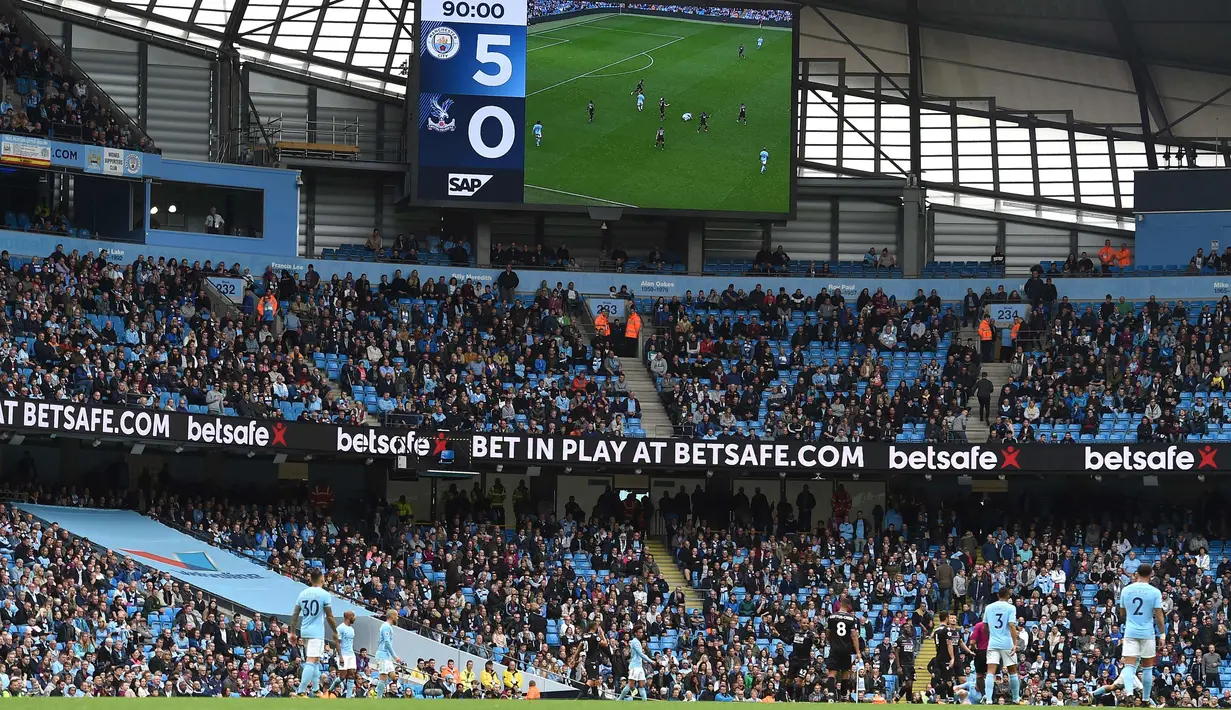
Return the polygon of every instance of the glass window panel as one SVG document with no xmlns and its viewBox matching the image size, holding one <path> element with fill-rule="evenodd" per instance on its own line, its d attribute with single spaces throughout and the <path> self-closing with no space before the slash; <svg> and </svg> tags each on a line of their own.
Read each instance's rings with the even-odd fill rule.
<svg viewBox="0 0 1231 710">
<path fill-rule="evenodd" d="M 871 139 L 876 126 L 876 122 L 874 118 L 860 118 L 847 116 L 844 122 L 847 131 L 852 131 L 863 132 Z"/>
<path fill-rule="evenodd" d="M 1002 124 L 998 124 L 997 131 L 997 140 L 1002 143 L 1009 142 L 1019 142 L 1028 143 L 1030 139 L 1029 130 L 1011 125 Z"/>
<path fill-rule="evenodd" d="M 287 36 L 279 35 L 277 42 L 279 49 L 298 51 L 308 51 L 311 37 L 307 36 Z"/>
<path fill-rule="evenodd" d="M 1083 191 L 1082 201 L 1089 204 L 1116 208 L 1116 201 L 1114 195 L 1091 195 L 1087 196 Z"/>
<path fill-rule="evenodd" d="M 1117 152 L 1116 161 L 1118 168 L 1132 168 L 1143 169 L 1147 167 L 1147 157 L 1143 154 L 1121 154 Z"/>
<path fill-rule="evenodd" d="M 1038 153 L 1043 154 L 1058 154 L 1067 155 L 1071 152 L 1068 141 L 1061 142 L 1049 141 L 1039 141 L 1036 143 Z"/>
<path fill-rule="evenodd" d="M 987 128 L 991 125 L 989 119 L 979 116 L 973 116 L 959 113 L 955 115 L 956 121 L 959 129 L 968 127 L 971 128 Z"/>
<path fill-rule="evenodd" d="M 845 169 L 871 173 L 875 171 L 875 164 L 870 160 L 854 160 L 844 159 L 842 166 Z"/>
<path fill-rule="evenodd" d="M 1001 190 L 1008 193 L 1030 196 L 1034 196 L 1034 188 L 1033 183 L 1006 183 L 1002 181 L 999 186 Z"/>
<path fill-rule="evenodd" d="M 1037 159 L 1038 168 L 1046 169 L 1071 168 L 1071 156 L 1067 155 L 1039 155 Z"/>
<path fill-rule="evenodd" d="M 997 145 L 997 152 L 1001 155 L 1030 155 L 1031 151 L 1030 143 L 1026 142 L 1007 142 L 1003 140 L 998 140 Z"/>
<path fill-rule="evenodd" d="M 865 101 L 861 99 L 853 99 L 847 96 L 844 112 L 846 117 L 872 117 L 875 112 L 875 107 L 871 101 Z"/>
<path fill-rule="evenodd" d="M 987 142 L 991 140 L 991 131 L 987 128 L 980 129 L 976 128 L 958 128 L 958 140 L 961 142 L 971 141 L 980 142 Z"/>
<path fill-rule="evenodd" d="M 925 170 L 951 170 L 953 163 L 951 157 L 947 156 L 943 157 L 930 157 L 925 155 L 922 159 L 921 167 Z"/>
<path fill-rule="evenodd" d="M 1105 182 L 1110 185 L 1112 178 L 1112 173 L 1110 169 L 1096 169 L 1084 168 L 1079 170 L 1079 178 L 1083 184 L 1087 182 Z"/>
<path fill-rule="evenodd" d="M 1061 182 L 1072 183 L 1073 179 L 1072 171 L 1068 169 L 1039 169 L 1039 178 L 1040 182 L 1045 182 L 1052 183 Z"/>
<path fill-rule="evenodd" d="M 1032 157 L 1028 155 L 999 155 L 999 165 L 1001 169 L 1031 169 L 1034 165 Z"/>
<path fill-rule="evenodd" d="M 925 169 L 923 172 L 923 180 L 931 182 L 949 184 L 953 183 L 952 172 L 948 170 L 929 170 Z"/>
<path fill-rule="evenodd" d="M 921 113 L 920 119 L 921 127 L 925 132 L 929 129 L 940 128 L 949 128 L 952 124 L 952 117 L 948 114 L 925 111 Z"/>
<path fill-rule="evenodd" d="M 1110 182 L 1087 181 L 1083 180 L 1080 185 L 1083 200 L 1090 196 L 1103 195 L 1114 195 L 1114 183 Z"/>
<path fill-rule="evenodd" d="M 1077 155 L 1077 165 L 1082 168 L 1110 168 L 1111 162 L 1110 156 L 1106 154 L 1098 155 Z"/>
<path fill-rule="evenodd" d="M 1001 183 L 1010 182 L 1021 182 L 1025 183 L 1033 181 L 1033 171 L 1029 169 L 1013 169 L 1007 170 L 1003 168 L 1003 162 L 1001 162 L 1002 167 L 999 173 Z"/>
<path fill-rule="evenodd" d="M 947 143 L 923 143 L 920 147 L 922 156 L 946 156 L 952 154 L 951 144 Z"/>
<path fill-rule="evenodd" d="M 908 118 L 904 119 L 899 117 L 887 117 L 882 114 L 881 125 L 882 132 L 893 131 L 909 133 L 910 129 L 910 122 Z"/>
<path fill-rule="evenodd" d="M 809 114 L 805 120 L 806 128 L 811 131 L 826 131 L 831 132 L 837 129 L 837 119 L 831 116 L 814 116 L 809 110 Z"/>
<path fill-rule="evenodd" d="M 886 132 L 882 131 L 880 135 L 881 144 L 887 146 L 891 145 L 898 146 L 910 146 L 910 134 L 898 132 Z"/>
<path fill-rule="evenodd" d="M 992 167 L 992 161 L 990 156 L 960 156 L 959 161 L 959 166 L 963 171 L 970 169 L 990 170 Z"/>
<path fill-rule="evenodd" d="M 910 149 L 909 145 L 882 145 L 881 149 L 884 155 L 896 161 L 901 165 L 906 166 L 910 159 Z"/>
<path fill-rule="evenodd" d="M 922 128 L 920 133 L 921 139 L 924 143 L 933 142 L 951 142 L 952 136 L 952 130 L 948 128 Z"/>
<path fill-rule="evenodd" d="M 349 36 L 333 36 L 325 34 L 321 34 L 317 39 L 315 50 L 317 53 L 329 51 L 348 52 L 353 38 Z"/>
<path fill-rule="evenodd" d="M 962 185 L 973 182 L 992 183 L 993 175 L 991 170 L 974 170 L 966 169 L 963 164 L 959 172 L 960 178 Z"/>
<path fill-rule="evenodd" d="M 1040 142 L 1062 142 L 1067 144 L 1069 140 L 1069 132 L 1067 131 L 1045 127 L 1039 127 L 1035 129 L 1036 133 L 1036 140 Z"/>
<path fill-rule="evenodd" d="M 855 144 L 848 142 L 843 145 L 843 152 L 844 160 L 860 160 L 858 159 L 871 160 L 874 158 L 875 154 L 873 147 L 865 143 Z"/>
<path fill-rule="evenodd" d="M 1074 197 L 1071 180 L 1070 182 L 1057 182 L 1053 183 L 1043 182 L 1040 185 L 1040 195 L 1044 197 L 1061 198 L 1073 201 Z"/>
<path fill-rule="evenodd" d="M 886 102 L 881 105 L 881 111 L 882 117 L 889 118 L 895 118 L 906 119 L 906 122 L 909 123 L 910 107 L 904 104 Z"/>
<path fill-rule="evenodd" d="M 1145 144 L 1139 141 L 1125 140 L 1115 140 L 1116 151 L 1118 155 L 1129 154 L 1140 154 L 1144 155 L 1145 151 Z"/>
<path fill-rule="evenodd" d="M 991 144 L 987 143 L 960 141 L 958 143 L 958 151 L 960 155 L 974 155 L 991 156 Z"/>
</svg>

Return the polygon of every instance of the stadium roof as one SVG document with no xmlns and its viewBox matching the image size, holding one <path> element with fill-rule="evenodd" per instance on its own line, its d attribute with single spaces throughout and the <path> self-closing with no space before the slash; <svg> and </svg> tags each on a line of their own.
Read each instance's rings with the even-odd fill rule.
<svg viewBox="0 0 1231 710">
<path fill-rule="evenodd" d="M 1231 73 L 1231 52 L 1227 51 L 1225 38 L 1231 27 L 1231 3 L 1221 0 L 1001 0 L 808 0 L 806 4 L 907 23 L 912 2 L 918 2 L 920 24 L 928 27 L 1126 59 L 1136 51 L 1147 64 L 1157 64 L 1220 73 Z"/>
<path fill-rule="evenodd" d="M 415 3 L 408 0 L 20 0 L 25 8 L 52 7 L 210 49 L 232 46 L 243 58 L 395 94 L 404 94 L 404 67 L 411 53 Z M 806 0 L 805 4 L 902 22 L 908 21 L 912 3 L 917 3 L 921 25 L 1155 64 L 1231 74 L 1231 52 L 1226 51 L 1225 36 L 1231 28 L 1231 3 L 1221 0 L 907 0 Z"/>
</svg>

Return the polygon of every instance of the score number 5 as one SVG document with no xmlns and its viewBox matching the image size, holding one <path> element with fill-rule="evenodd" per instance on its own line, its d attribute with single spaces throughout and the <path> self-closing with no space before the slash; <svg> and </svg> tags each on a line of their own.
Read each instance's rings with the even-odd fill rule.
<svg viewBox="0 0 1231 710">
<path fill-rule="evenodd" d="M 485 106 L 476 111 L 472 116 L 468 128 L 468 136 L 472 149 L 481 157 L 488 159 L 498 159 L 507 154 L 514 144 L 515 136 L 515 126 L 512 118 L 504 108 L 497 106 Z M 481 85 L 488 87 L 502 86 L 512 78 L 512 63 L 509 57 L 494 48 L 511 46 L 511 39 L 508 35 L 478 34 L 476 41 L 476 58 L 481 65 L 496 65 L 496 74 L 489 74 L 481 69 L 475 72 L 472 78 Z M 499 143 L 494 146 L 487 145 L 482 138 L 482 125 L 488 118 L 497 120 L 501 126 L 501 135 Z"/>
<path fill-rule="evenodd" d="M 496 47 L 507 47 L 511 45 L 511 38 L 507 35 L 479 34 L 477 38 L 476 57 L 480 64 L 494 64 L 496 68 L 496 74 L 489 74 L 480 69 L 474 73 L 473 79 L 480 84 L 487 87 L 495 87 L 502 86 L 512 78 L 512 62 L 508 56 L 498 51 L 492 51 Z"/>
</svg>

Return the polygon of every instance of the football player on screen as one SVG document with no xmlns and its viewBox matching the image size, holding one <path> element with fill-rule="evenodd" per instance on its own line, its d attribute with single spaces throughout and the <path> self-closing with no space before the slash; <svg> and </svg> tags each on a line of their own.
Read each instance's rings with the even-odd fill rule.
<svg viewBox="0 0 1231 710">
<path fill-rule="evenodd" d="M 536 143 L 536 147 L 540 146 L 542 138 L 543 132 L 543 126 L 541 121 L 536 121 L 533 127 L 533 133 L 535 137 Z"/>
</svg>

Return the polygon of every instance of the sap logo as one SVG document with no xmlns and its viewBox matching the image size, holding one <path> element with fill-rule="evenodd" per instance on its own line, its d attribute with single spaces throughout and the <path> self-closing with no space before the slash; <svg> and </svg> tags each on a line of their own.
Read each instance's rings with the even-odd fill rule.
<svg viewBox="0 0 1231 710">
<path fill-rule="evenodd" d="M 468 197 L 472 196 L 480 190 L 492 177 L 492 175 L 478 174 L 449 174 L 448 179 L 448 195 L 452 197 Z"/>
</svg>

